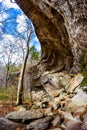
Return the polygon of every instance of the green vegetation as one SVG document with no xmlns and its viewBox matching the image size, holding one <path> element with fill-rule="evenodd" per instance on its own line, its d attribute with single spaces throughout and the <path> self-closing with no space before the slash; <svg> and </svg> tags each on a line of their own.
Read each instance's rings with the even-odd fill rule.
<svg viewBox="0 0 87 130">
<path fill-rule="evenodd" d="M 16 95 L 17 91 L 15 87 L 13 86 L 12 86 L 7 89 L 0 89 L 0 103 L 11 101 L 10 102 L 16 101 Z"/>
<path fill-rule="evenodd" d="M 15 86 L 12 86 L 8 87 L 8 88 L 6 92 L 7 92 L 7 95 L 9 95 L 9 99 L 11 102 L 16 101 L 17 95 L 17 88 Z"/>
<path fill-rule="evenodd" d="M 87 71 L 83 74 L 84 78 L 82 82 L 81 81 L 80 87 L 85 91 L 87 91 Z"/>
<path fill-rule="evenodd" d="M 0 89 L 0 102 L 5 102 L 9 100 L 9 95 L 8 95 L 6 90 L 2 89 Z"/>
<path fill-rule="evenodd" d="M 39 56 L 40 52 L 37 52 L 39 51 L 35 48 L 34 44 L 31 48 L 30 46 L 30 60 L 35 60 L 35 61 L 39 59 Z"/>
<path fill-rule="evenodd" d="M 84 57 L 82 58 L 81 71 L 84 77 L 83 81 L 81 82 L 80 87 L 85 91 L 87 91 L 87 65 L 82 61 L 84 61 Z"/>
</svg>

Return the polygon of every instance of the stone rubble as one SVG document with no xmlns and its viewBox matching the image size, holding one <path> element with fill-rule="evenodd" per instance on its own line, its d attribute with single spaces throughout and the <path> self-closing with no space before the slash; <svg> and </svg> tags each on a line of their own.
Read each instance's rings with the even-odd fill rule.
<svg viewBox="0 0 87 130">
<path fill-rule="evenodd" d="M 24 128 L 26 128 L 26 130 L 87 130 L 87 94 L 84 92 L 78 87 L 78 88 L 76 87 L 70 91 L 69 91 L 71 86 L 72 89 L 72 85 L 76 83 L 74 81 L 73 83 L 69 88 L 69 90 L 67 89 L 63 90 L 62 87 L 56 97 L 55 95 L 54 97 L 49 96 L 49 94 L 43 91 L 39 92 L 33 92 L 33 102 L 32 107 L 29 107 L 29 109 L 24 108 L 26 107 L 21 106 L 17 107 L 16 111 L 11 112 L 6 115 L 5 118 L 0 117 L 0 129 L 1 130 L 4 128 L 4 130 L 7 130 L 7 125 L 8 127 L 8 130 L 15 130 L 12 128 L 13 129 L 9 129 L 9 125 L 11 125 L 11 121 L 13 124 L 13 127 L 16 123 L 19 127 L 20 125 Z M 78 78 L 75 78 L 80 75 L 76 75 L 73 79 L 77 79 L 78 83 L 76 84 L 79 84 Z M 2 126 L 6 126 L 6 129 Z M 71 83 L 71 82 L 72 78 L 70 81 L 70 85 Z M 3 123 L 1 123 L 2 119 L 3 121 Z M 66 85 L 65 88 L 67 88 Z M 58 90 L 56 91 L 58 92 Z M 10 121 L 8 120 L 12 120 Z M 21 130 L 20 128 L 19 130 Z M 7 124 L 8 122 L 8 125 Z"/>
</svg>

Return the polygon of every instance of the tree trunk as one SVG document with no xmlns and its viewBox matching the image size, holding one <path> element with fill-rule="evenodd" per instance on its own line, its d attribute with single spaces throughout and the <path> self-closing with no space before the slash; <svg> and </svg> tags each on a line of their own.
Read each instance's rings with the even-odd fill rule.
<svg viewBox="0 0 87 130">
<path fill-rule="evenodd" d="M 7 90 L 8 85 L 8 81 L 9 73 L 9 64 L 6 68 L 5 81 L 5 87 Z"/>
<path fill-rule="evenodd" d="M 16 104 L 18 105 L 22 104 L 23 100 L 23 82 L 25 70 L 28 57 L 29 53 L 29 44 L 28 46 L 29 43 L 27 41 L 26 49 L 26 53 L 23 64 L 22 65 L 20 76 L 19 80 L 18 89 L 17 96 L 17 100 Z"/>
</svg>

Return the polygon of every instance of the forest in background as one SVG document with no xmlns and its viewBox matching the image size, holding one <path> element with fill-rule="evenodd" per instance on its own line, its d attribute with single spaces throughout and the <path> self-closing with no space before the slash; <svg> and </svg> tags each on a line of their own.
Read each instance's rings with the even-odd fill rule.
<svg viewBox="0 0 87 130">
<path fill-rule="evenodd" d="M 39 42 L 36 36 L 34 28 L 32 23 L 17 6 L 15 9 L 16 4 L 15 6 L 11 7 L 9 7 L 8 4 L 3 5 L 5 4 L 3 3 L 6 1 L 0 2 L 0 34 L 1 32 L 0 41 L 0 102 L 5 102 L 11 99 L 12 103 L 14 99 L 16 102 L 18 88 L 19 80 L 22 74 L 21 75 L 21 71 L 23 71 L 24 69 L 22 81 L 22 87 L 26 89 L 22 91 L 24 91 L 26 92 L 22 94 L 27 96 L 24 97 L 29 98 L 28 93 L 30 91 L 26 90 L 30 87 L 26 85 L 29 84 L 25 82 L 27 82 L 26 77 L 26 70 L 32 65 L 36 63 L 37 63 L 40 58 L 41 53 L 39 48 Z M 23 69 L 23 65 L 24 63 L 24 67 Z"/>
</svg>

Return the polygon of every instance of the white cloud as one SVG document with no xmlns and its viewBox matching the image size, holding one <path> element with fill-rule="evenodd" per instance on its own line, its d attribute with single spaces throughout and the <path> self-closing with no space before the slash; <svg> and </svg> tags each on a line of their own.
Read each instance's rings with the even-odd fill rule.
<svg viewBox="0 0 87 130">
<path fill-rule="evenodd" d="M 4 6 L 8 8 L 14 7 L 12 8 L 18 9 L 19 8 L 17 4 L 15 3 L 11 3 L 10 0 L 0 0 L 1 3 L 2 1 L 3 5 Z"/>
<path fill-rule="evenodd" d="M 10 41 L 14 42 L 15 39 L 13 38 L 15 37 L 9 34 L 5 34 L 2 36 L 5 41 L 11 40 Z"/>
<path fill-rule="evenodd" d="M 9 17 L 9 15 L 8 14 L 4 12 L 3 15 L 3 19 L 5 19 Z"/>
<path fill-rule="evenodd" d="M 10 16 L 6 13 L 4 12 L 0 14 L 0 21 L 2 22 Z"/>
<path fill-rule="evenodd" d="M 3 26 L 2 22 L 1 24 L 0 22 L 0 26 Z"/>
<path fill-rule="evenodd" d="M 25 18 L 24 15 L 18 15 L 17 20 L 18 23 L 20 23 L 20 21 L 25 22 Z"/>
<path fill-rule="evenodd" d="M 23 15 L 18 15 L 17 17 L 17 21 L 16 19 L 17 23 L 19 23 L 17 27 L 17 31 L 20 33 L 26 32 L 25 31 L 27 28 L 27 24 L 25 18 L 26 17 L 22 14 Z"/>
</svg>

